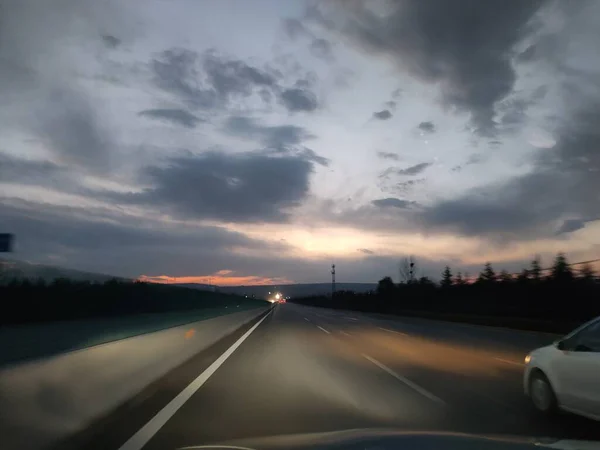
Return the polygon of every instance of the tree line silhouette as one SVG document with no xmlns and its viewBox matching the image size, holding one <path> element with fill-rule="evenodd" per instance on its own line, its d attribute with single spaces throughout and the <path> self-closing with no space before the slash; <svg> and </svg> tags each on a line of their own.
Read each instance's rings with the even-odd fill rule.
<svg viewBox="0 0 600 450">
<path fill-rule="evenodd" d="M 208 308 L 223 308 L 227 306 L 233 308 L 242 303 L 253 302 L 264 306 L 265 301 L 246 298 L 231 294 L 198 290 L 189 288 L 149 283 L 118 280 L 110 280 L 103 283 L 83 281 L 73 281 L 62 277 L 48 283 L 42 280 L 14 279 L 0 286 L 0 297 L 3 307 L 0 317 L 0 325 L 20 323 L 121 316 L 146 313 L 162 313 L 180 311 L 191 311 Z"/>
<path fill-rule="evenodd" d="M 591 262 L 575 265 L 569 264 L 565 255 L 559 252 L 550 268 L 543 270 L 538 258 L 534 258 L 529 267 L 514 275 L 504 270 L 498 273 L 490 262 L 486 263 L 477 277 L 473 278 L 459 271 L 455 272 L 448 265 L 443 269 L 440 281 L 436 283 L 426 276 L 418 277 L 416 263 L 413 258 L 400 263 L 401 282 L 396 285 L 390 276 L 380 279 L 376 291 L 365 293 L 342 291 L 330 296 L 316 296 L 292 300 L 296 302 L 309 305 L 361 311 L 411 315 L 540 330 L 563 332 L 584 321 L 600 315 L 600 283 L 594 272 Z"/>
</svg>

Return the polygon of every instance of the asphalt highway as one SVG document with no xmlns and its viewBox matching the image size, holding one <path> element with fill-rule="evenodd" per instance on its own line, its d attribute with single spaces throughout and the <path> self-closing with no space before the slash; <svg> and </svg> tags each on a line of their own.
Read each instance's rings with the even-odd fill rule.
<svg viewBox="0 0 600 450">
<path fill-rule="evenodd" d="M 176 449 L 187 446 L 223 442 L 243 438 L 376 427 L 412 431 L 448 431 L 490 435 L 511 435 L 573 439 L 600 440 L 599 423 L 564 414 L 548 419 L 535 412 L 524 395 L 522 385 L 523 359 L 530 349 L 552 342 L 556 336 L 426 320 L 369 315 L 284 304 L 276 307 L 265 317 L 178 368 L 119 410 L 60 447 L 67 448 L 138 450 Z"/>
</svg>

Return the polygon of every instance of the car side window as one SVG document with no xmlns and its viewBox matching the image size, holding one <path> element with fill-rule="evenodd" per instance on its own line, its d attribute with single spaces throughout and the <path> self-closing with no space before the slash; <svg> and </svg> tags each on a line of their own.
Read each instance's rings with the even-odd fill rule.
<svg viewBox="0 0 600 450">
<path fill-rule="evenodd" d="M 600 321 L 596 321 L 588 326 L 572 337 L 572 342 L 571 346 L 574 351 L 595 352 L 600 352 Z"/>
</svg>

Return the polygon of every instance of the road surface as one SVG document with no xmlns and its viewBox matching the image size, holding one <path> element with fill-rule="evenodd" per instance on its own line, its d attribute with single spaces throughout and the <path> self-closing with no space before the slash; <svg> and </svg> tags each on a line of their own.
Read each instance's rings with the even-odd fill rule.
<svg viewBox="0 0 600 450">
<path fill-rule="evenodd" d="M 565 414 L 548 420 L 532 410 L 522 391 L 523 358 L 532 348 L 551 342 L 554 336 L 408 318 L 394 318 L 284 304 L 276 307 L 259 324 L 254 323 L 177 369 L 116 412 L 60 446 L 66 448 L 138 450 L 176 449 L 181 447 L 234 440 L 240 438 L 376 427 L 383 427 L 411 431 L 450 431 L 471 433 L 600 440 L 600 427 L 598 423 Z"/>
</svg>

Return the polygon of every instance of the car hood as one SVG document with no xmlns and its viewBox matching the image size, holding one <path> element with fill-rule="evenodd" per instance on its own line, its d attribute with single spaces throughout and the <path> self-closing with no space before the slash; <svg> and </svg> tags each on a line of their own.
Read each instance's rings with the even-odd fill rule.
<svg viewBox="0 0 600 450">
<path fill-rule="evenodd" d="M 239 439 L 218 444 L 182 447 L 178 450 L 212 449 L 251 450 L 315 449 L 342 450 L 460 450 L 540 450 L 544 448 L 567 450 L 583 450 L 600 449 L 600 441 L 559 440 L 555 439 L 502 436 L 484 436 L 455 433 L 408 432 L 378 429 L 359 429 L 352 430 L 318 433 L 272 436 L 260 438 Z"/>
<path fill-rule="evenodd" d="M 549 345 L 542 347 L 536 349 L 531 352 L 532 355 L 537 355 L 544 354 L 549 352 L 556 351 L 556 347 L 554 344 L 550 344 L 552 345 Z"/>
</svg>

